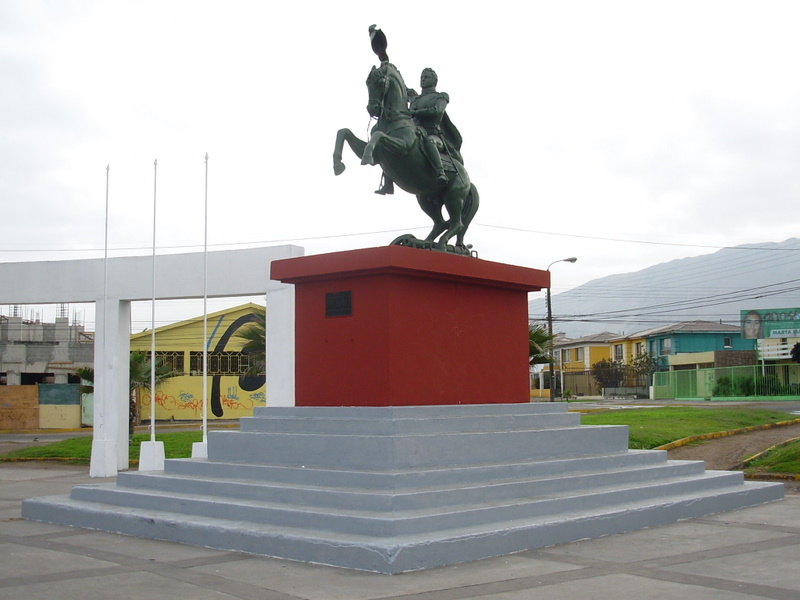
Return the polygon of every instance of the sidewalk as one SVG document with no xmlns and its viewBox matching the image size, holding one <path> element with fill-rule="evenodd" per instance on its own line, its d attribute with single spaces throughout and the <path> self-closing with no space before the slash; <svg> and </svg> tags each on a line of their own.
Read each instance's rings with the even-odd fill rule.
<svg viewBox="0 0 800 600">
<path fill-rule="evenodd" d="M 790 491 L 782 502 L 660 527 L 453 566 L 392 576 L 352 571 L 51 525 L 20 520 L 20 501 L 28 497 L 68 494 L 74 484 L 103 482 L 88 477 L 88 468 L 44 463 L 0 463 L 0 600 L 36 599 L 85 600 L 160 598 L 181 599 L 336 600 L 382 599 L 387 600 L 452 600 L 478 598 L 495 600 L 642 597 L 650 599 L 792 599 L 800 597 L 800 577 L 796 574 L 800 558 L 800 496 Z"/>
</svg>

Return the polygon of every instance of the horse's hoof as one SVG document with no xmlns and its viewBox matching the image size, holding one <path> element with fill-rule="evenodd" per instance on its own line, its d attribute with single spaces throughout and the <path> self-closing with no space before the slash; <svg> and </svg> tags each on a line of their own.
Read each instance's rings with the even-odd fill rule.
<svg viewBox="0 0 800 600">
<path fill-rule="evenodd" d="M 363 165 L 375 165 L 376 163 L 373 157 L 371 156 L 364 155 L 362 158 L 361 163 Z"/>
<path fill-rule="evenodd" d="M 335 162 L 334 165 L 334 172 L 336 176 L 340 175 L 345 171 L 346 167 L 344 163 L 340 162 Z"/>
</svg>

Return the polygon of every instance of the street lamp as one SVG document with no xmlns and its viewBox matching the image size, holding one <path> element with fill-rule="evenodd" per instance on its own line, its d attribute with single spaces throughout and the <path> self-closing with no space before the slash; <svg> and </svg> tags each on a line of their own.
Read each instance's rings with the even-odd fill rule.
<svg viewBox="0 0 800 600">
<path fill-rule="evenodd" d="M 550 402 L 555 401 L 554 370 L 554 363 L 555 359 L 554 350 L 552 310 L 551 295 L 551 287 L 549 284 L 546 290 L 547 316 L 549 340 L 550 351 L 549 374 L 550 382 L 549 380 Z M 571 257 L 551 262 L 546 269 L 549 274 L 551 268 L 555 263 L 564 262 L 575 263 L 578 257 Z"/>
</svg>

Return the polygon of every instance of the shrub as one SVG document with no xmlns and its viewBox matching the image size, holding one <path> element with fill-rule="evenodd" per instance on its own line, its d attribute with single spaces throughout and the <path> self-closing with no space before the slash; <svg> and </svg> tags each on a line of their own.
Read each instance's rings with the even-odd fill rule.
<svg viewBox="0 0 800 600">
<path fill-rule="evenodd" d="M 733 393 L 734 396 L 753 396 L 755 392 L 755 384 L 753 376 L 739 376 L 732 379 Z"/>
<path fill-rule="evenodd" d="M 783 386 L 779 378 L 775 375 L 766 375 L 764 376 L 759 376 L 755 378 L 755 393 L 758 395 L 770 396 L 779 395 L 784 392 Z"/>
<path fill-rule="evenodd" d="M 728 396 L 732 396 L 733 392 L 731 378 L 728 376 L 721 376 L 717 379 L 712 391 L 712 396 L 721 397 Z"/>
</svg>

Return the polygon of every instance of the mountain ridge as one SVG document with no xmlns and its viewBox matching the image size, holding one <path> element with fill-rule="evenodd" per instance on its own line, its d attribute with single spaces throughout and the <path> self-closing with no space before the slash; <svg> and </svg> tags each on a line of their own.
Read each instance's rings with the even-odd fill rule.
<svg viewBox="0 0 800 600">
<path fill-rule="evenodd" d="M 710 254 L 673 260 L 630 273 L 609 275 L 552 296 L 554 330 L 573 338 L 609 331 L 627 335 L 639 331 L 667 324 L 693 320 L 709 320 L 738 325 L 740 310 L 798 307 L 800 303 L 800 238 L 792 238 L 779 242 L 767 242 L 724 248 Z M 546 309 L 544 297 L 529 301 L 530 319 L 546 321 Z"/>
</svg>

